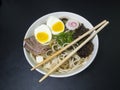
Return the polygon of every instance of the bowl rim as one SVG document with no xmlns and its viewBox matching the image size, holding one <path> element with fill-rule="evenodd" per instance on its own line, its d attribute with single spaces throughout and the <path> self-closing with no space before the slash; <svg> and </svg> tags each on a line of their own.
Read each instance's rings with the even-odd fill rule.
<svg viewBox="0 0 120 90">
<path fill-rule="evenodd" d="M 41 18 L 44 18 L 53 15 L 51 16 L 56 15 L 63 15 L 61 16 L 66 15 L 67 15 L 67 14 L 81 18 L 81 19 L 85 21 L 84 22 L 86 22 L 90 28 L 93 28 L 93 25 L 85 18 L 78 14 L 70 12 L 62 11 L 58 12 L 53 12 L 45 15 L 39 18 L 35 21 L 34 21 L 30 27 L 28 29 L 25 34 L 24 39 L 30 36 L 28 35 L 31 29 L 35 24 L 36 26 L 36 23 L 41 22 L 39 21 L 43 19 Z M 94 60 L 97 54 L 99 46 L 99 40 L 97 34 L 94 38 L 96 43 L 95 42 L 96 46 L 96 50 L 95 48 L 93 56 L 92 55 L 90 61 L 89 59 L 89 63 L 88 63 L 82 68 L 80 68 L 80 69 L 70 73 L 64 74 L 52 74 L 49 76 L 54 77 L 61 78 L 65 77 L 69 77 L 77 74 L 83 71 L 88 67 L 90 66 L 90 65 Z M 33 67 L 34 65 L 31 61 L 29 55 L 28 57 L 28 53 L 24 47 L 23 46 L 23 50 L 25 57 L 30 65 Z M 39 69 L 35 69 L 42 74 L 47 74 L 45 72 Z M 24 42 L 23 40 L 23 44 L 24 46 Z M 82 23 L 84 24 L 86 23 Z"/>
</svg>

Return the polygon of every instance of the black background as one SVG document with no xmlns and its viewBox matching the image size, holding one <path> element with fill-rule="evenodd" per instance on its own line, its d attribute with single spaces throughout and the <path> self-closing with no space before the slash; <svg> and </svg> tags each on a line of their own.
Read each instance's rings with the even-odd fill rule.
<svg viewBox="0 0 120 90">
<path fill-rule="evenodd" d="M 120 80 L 120 61 L 119 57 L 120 45 L 119 41 L 120 35 L 120 11 L 119 2 L 111 1 L 105 1 L 98 0 L 100 1 L 88 0 L 89 1 L 81 0 L 78 1 L 74 0 L 20 0 L 1 0 L 0 3 L 0 90 L 120 90 L 120 84 L 119 86 Z M 87 69 L 80 73 L 74 76 L 66 78 L 53 78 L 49 77 L 44 81 L 42 83 L 38 83 L 38 81 L 42 76 L 42 74 L 41 74 L 36 71 L 31 72 L 30 70 L 31 66 L 30 66 L 25 58 L 22 45 L 24 36 L 27 30 L 32 23 L 37 19 L 44 15 L 52 12 L 56 12 L 57 11 L 66 11 L 75 13 L 79 14 L 87 19 L 94 25 L 98 24 L 100 22 L 105 19 L 109 20 L 110 24 L 106 27 L 103 30 L 98 36 L 99 36 L 99 50 L 97 55 L 94 61 Z"/>
</svg>

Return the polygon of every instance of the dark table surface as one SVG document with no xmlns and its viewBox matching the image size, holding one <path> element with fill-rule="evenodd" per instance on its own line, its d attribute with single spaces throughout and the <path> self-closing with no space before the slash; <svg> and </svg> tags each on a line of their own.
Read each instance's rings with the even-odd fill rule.
<svg viewBox="0 0 120 90">
<path fill-rule="evenodd" d="M 120 11 L 119 2 L 111 1 L 100 1 L 102 0 L 96 1 L 91 0 L 87 1 L 83 0 L 79 1 L 73 0 L 48 0 L 50 1 L 44 0 L 1 0 L 0 3 L 0 35 L 1 39 L 0 48 L 0 90 L 120 90 L 120 58 L 119 60 L 120 52 L 119 54 L 120 48 L 120 39 L 119 41 L 120 35 Z M 104 29 L 98 36 L 99 36 L 99 50 L 97 55 L 94 61 L 87 69 L 80 73 L 74 76 L 66 78 L 53 78 L 49 77 L 44 81 L 42 83 L 38 83 L 38 81 L 42 76 L 42 74 L 41 74 L 36 71 L 31 72 L 30 70 L 31 66 L 28 63 L 24 55 L 22 45 L 24 36 L 27 30 L 32 23 L 37 19 L 44 15 L 52 12 L 56 12 L 57 11 L 66 11 L 76 13 L 84 17 L 90 21 L 94 26 L 103 20 L 106 19 L 110 21 L 110 24 L 106 27 Z"/>
</svg>

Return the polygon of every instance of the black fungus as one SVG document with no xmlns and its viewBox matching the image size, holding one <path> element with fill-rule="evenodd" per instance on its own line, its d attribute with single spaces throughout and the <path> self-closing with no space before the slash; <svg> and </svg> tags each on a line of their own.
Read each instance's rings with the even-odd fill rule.
<svg viewBox="0 0 120 90">
<path fill-rule="evenodd" d="M 89 56 L 92 52 L 94 48 L 94 46 L 92 42 L 93 41 L 89 41 L 88 43 L 83 46 L 80 50 L 79 49 L 77 53 L 80 57 L 84 57 L 84 58 Z M 74 32 L 73 37 L 75 39 L 79 37 L 77 36 L 80 36 L 89 30 L 90 29 L 86 28 L 85 27 L 82 23 L 77 30 L 76 28 L 75 34 Z M 89 36 L 86 36 L 86 37 L 79 41 L 78 43 L 80 44 Z"/>
<path fill-rule="evenodd" d="M 67 18 L 61 18 L 61 20 L 62 20 L 65 25 L 68 20 Z"/>
<path fill-rule="evenodd" d="M 73 36 L 74 39 L 79 38 L 77 37 L 83 34 L 89 30 L 90 29 L 86 28 L 85 27 L 82 23 L 75 31 L 74 35 Z"/>
<path fill-rule="evenodd" d="M 88 42 L 87 44 L 83 46 L 80 50 L 79 49 L 77 53 L 80 57 L 84 57 L 84 58 L 88 56 L 92 53 L 93 49 L 93 47 L 94 47 L 92 42 Z"/>
</svg>

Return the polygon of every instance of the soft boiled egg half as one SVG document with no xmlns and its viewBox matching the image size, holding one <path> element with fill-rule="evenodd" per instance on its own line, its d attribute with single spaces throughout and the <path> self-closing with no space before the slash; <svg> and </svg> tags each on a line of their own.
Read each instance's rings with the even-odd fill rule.
<svg viewBox="0 0 120 90">
<path fill-rule="evenodd" d="M 58 18 L 53 16 L 50 16 L 47 21 L 47 25 L 48 25 L 52 32 L 52 34 L 54 34 L 55 35 L 60 33 L 64 31 L 65 27 L 63 22 Z"/>
<path fill-rule="evenodd" d="M 42 44 L 46 44 L 52 39 L 52 35 L 50 30 L 48 26 L 44 24 L 41 25 L 35 29 L 34 34 L 37 41 Z"/>
</svg>

